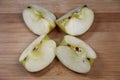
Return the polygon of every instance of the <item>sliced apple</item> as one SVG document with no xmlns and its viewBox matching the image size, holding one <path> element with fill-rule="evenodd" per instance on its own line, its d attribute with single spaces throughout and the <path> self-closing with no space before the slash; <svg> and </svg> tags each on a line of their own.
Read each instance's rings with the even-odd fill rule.
<svg viewBox="0 0 120 80">
<path fill-rule="evenodd" d="M 36 72 L 41 70 L 48 66 L 53 60 L 55 58 L 55 54 L 56 44 L 53 40 L 49 39 L 46 35 L 42 35 L 35 40 L 24 50 L 19 59 L 19 62 L 28 70 L 26 71 L 32 72 Z"/>
<path fill-rule="evenodd" d="M 85 5 L 81 5 L 77 8 L 72 10 L 57 20 L 56 23 L 62 30 L 68 34 L 76 36 L 78 35 L 82 35 L 84 33 L 89 29 L 93 22 L 94 18 L 94 14 L 92 10 Z"/>
<path fill-rule="evenodd" d="M 67 35 L 68 36 L 65 36 L 63 40 L 60 45 L 61 46 L 58 46 L 56 51 L 56 55 L 61 62 L 68 68 L 73 71 L 80 73 L 85 73 L 89 72 L 94 61 L 96 57 L 96 54 L 92 48 L 87 44 L 83 41 L 75 37 Z"/>
<path fill-rule="evenodd" d="M 46 34 L 50 32 L 53 28 L 55 28 L 56 25 L 55 24 L 56 17 L 55 17 L 53 13 L 52 13 L 46 9 L 37 5 L 30 5 L 25 9 L 24 9 L 23 13 L 23 17 L 24 21 L 29 29 L 33 32 L 38 35 Z"/>
</svg>

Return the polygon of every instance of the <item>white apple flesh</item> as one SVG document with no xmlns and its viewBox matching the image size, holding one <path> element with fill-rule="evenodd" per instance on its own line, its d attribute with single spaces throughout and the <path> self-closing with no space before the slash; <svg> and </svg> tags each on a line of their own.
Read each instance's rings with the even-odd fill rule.
<svg viewBox="0 0 120 80">
<path fill-rule="evenodd" d="M 65 36 L 61 44 L 59 44 L 61 45 L 57 47 L 56 54 L 57 58 L 68 68 L 73 71 L 80 73 L 85 73 L 89 72 L 93 63 L 95 58 L 96 58 L 96 54 L 92 48 L 87 44 L 83 41 L 75 37 L 67 35 L 68 36 Z"/>
<path fill-rule="evenodd" d="M 34 33 L 38 35 L 46 34 L 50 32 L 53 28 L 55 28 L 56 25 L 55 24 L 56 17 L 55 17 L 53 13 L 52 13 L 46 9 L 37 5 L 30 5 L 25 9 L 24 9 L 23 13 L 23 17 L 24 21 L 29 29 Z"/>
<path fill-rule="evenodd" d="M 36 39 L 24 50 L 19 59 L 19 62 L 28 70 L 26 71 L 32 72 L 36 72 L 41 70 L 48 66 L 53 60 L 55 57 L 55 55 L 56 43 L 52 40 L 46 37 L 46 35 L 42 35 Z"/>
<path fill-rule="evenodd" d="M 84 33 L 89 29 L 93 22 L 94 18 L 94 14 L 92 10 L 89 8 L 85 6 L 87 5 L 82 5 L 77 8 L 72 10 L 57 20 L 56 23 L 62 30 L 68 34 L 76 36 L 78 35 L 82 35 Z"/>
</svg>

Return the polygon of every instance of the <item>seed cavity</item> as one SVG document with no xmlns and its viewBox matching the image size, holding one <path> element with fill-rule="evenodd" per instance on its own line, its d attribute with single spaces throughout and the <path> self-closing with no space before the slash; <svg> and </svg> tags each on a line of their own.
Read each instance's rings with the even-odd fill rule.
<svg viewBox="0 0 120 80">
<path fill-rule="evenodd" d="M 25 62 L 27 59 L 27 57 L 25 57 L 24 60 Z"/>
<path fill-rule="evenodd" d="M 71 47 L 70 46 L 72 45 L 67 44 L 67 46 Z"/>
<path fill-rule="evenodd" d="M 79 51 L 79 48 L 77 47 L 74 49 L 77 51 Z"/>
<path fill-rule="evenodd" d="M 82 61 L 85 62 L 85 60 Z"/>
<path fill-rule="evenodd" d="M 33 50 L 34 51 L 38 50 L 38 47 L 34 47 Z"/>
<path fill-rule="evenodd" d="M 68 19 L 71 19 L 71 16 L 69 16 Z"/>
<path fill-rule="evenodd" d="M 88 61 L 90 61 L 90 58 L 87 58 Z"/>
</svg>

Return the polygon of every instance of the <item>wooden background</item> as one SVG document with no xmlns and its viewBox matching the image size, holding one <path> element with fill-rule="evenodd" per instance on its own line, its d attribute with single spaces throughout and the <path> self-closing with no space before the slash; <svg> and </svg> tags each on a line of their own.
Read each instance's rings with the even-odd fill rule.
<svg viewBox="0 0 120 80">
<path fill-rule="evenodd" d="M 120 80 L 120 0 L 0 0 L 0 80 Z M 82 3 L 86 4 L 95 11 L 95 20 L 89 31 L 87 32 L 83 35 L 78 37 L 82 39 L 92 46 L 96 52 L 98 57 L 93 66 L 91 71 L 87 74 L 79 74 L 71 71 L 66 68 L 56 59 L 54 60 L 52 64 L 43 70 L 37 73 L 30 73 L 25 70 L 18 61 L 18 59 L 23 50 L 36 38 L 38 37 L 27 29 L 27 28 L 23 21 L 22 14 L 21 14 L 24 8 L 29 4 L 38 4 L 48 9 L 52 12 L 57 16 L 57 18 L 61 16 L 70 10 L 78 6 L 81 2 Z M 57 28 L 56 28 L 48 35 L 53 39 L 59 44 L 65 34 L 62 32 Z"/>
</svg>

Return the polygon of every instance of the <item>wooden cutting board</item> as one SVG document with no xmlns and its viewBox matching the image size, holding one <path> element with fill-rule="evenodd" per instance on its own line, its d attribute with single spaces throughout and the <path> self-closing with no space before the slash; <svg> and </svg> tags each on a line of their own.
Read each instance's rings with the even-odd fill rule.
<svg viewBox="0 0 120 80">
<path fill-rule="evenodd" d="M 0 80 L 120 80 L 120 0 L 0 0 Z M 23 9 L 29 4 L 33 4 L 34 3 L 45 7 L 55 14 L 58 18 L 70 10 L 76 7 L 81 3 L 87 4 L 88 6 L 94 10 L 95 14 L 95 20 L 89 31 L 87 32 L 83 35 L 78 37 L 85 41 L 96 51 L 98 57 L 93 66 L 91 71 L 89 73 L 85 74 L 80 74 L 73 72 L 66 68 L 56 59 L 53 62 L 53 63 L 43 70 L 39 72 L 35 73 L 30 73 L 25 70 L 18 61 L 18 59 L 23 50 L 36 38 L 39 37 L 30 31 L 29 31 L 23 21 L 22 14 Z M 57 27 L 50 34 L 49 32 L 49 36 L 59 44 L 65 34 Z"/>
</svg>

